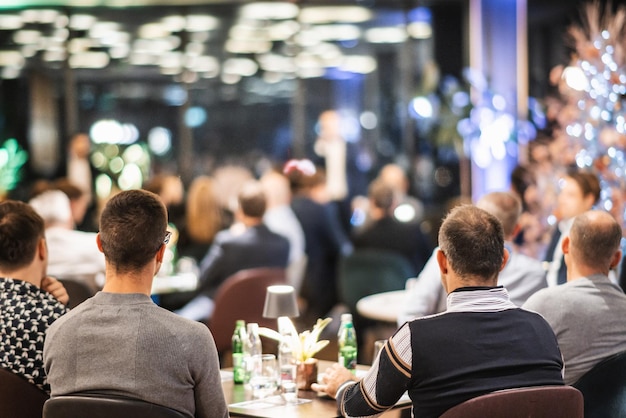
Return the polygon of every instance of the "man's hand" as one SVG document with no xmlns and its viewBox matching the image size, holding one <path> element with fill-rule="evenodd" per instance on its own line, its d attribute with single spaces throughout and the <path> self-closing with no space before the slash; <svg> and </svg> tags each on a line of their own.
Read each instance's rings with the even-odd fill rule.
<svg viewBox="0 0 626 418">
<path fill-rule="evenodd" d="M 65 288 L 61 282 L 54 278 L 49 276 L 47 276 L 42 279 L 41 285 L 41 289 L 49 293 L 61 303 L 65 305 L 69 302 L 69 296 Z"/>
<path fill-rule="evenodd" d="M 321 378 L 322 382 L 313 384 L 310 387 L 315 391 L 325 393 L 333 398 L 336 398 L 337 391 L 341 385 L 349 381 L 358 381 L 355 375 L 349 370 L 337 363 L 335 363 L 325 371 Z"/>
</svg>

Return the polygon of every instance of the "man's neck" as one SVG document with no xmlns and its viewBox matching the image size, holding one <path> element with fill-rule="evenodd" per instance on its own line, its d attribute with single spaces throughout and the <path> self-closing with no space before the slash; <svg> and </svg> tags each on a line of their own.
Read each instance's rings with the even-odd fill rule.
<svg viewBox="0 0 626 418">
<path fill-rule="evenodd" d="M 0 271 L 0 277 L 9 278 L 19 280 L 30 283 L 38 287 L 41 287 L 42 273 L 40 269 L 33 265 L 21 269 L 8 272 L 9 271 Z"/>
<path fill-rule="evenodd" d="M 143 294 L 150 296 L 154 277 L 153 270 L 145 268 L 136 272 L 120 273 L 107 266 L 106 275 L 106 281 L 102 290 L 105 292 L 114 293 L 124 293 L 122 294 L 137 293 Z"/>
</svg>

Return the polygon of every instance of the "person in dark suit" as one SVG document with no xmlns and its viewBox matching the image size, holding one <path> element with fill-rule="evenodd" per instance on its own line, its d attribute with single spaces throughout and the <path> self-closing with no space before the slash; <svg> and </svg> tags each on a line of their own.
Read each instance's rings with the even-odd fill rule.
<svg viewBox="0 0 626 418">
<path fill-rule="evenodd" d="M 393 217 L 393 211 L 396 206 L 397 199 L 393 188 L 382 180 L 376 180 L 369 186 L 369 213 L 370 223 L 353 234 L 352 241 L 355 249 L 374 249 L 390 251 L 404 256 L 412 265 L 414 276 L 422 270 L 432 251 L 432 246 L 421 231 L 419 223 L 413 222 L 403 222 Z"/>
<path fill-rule="evenodd" d="M 200 283 L 197 296 L 175 313 L 187 318 L 197 320 L 205 320 L 211 316 L 214 307 L 213 299 L 220 286 L 228 277 L 241 270 L 262 267 L 287 267 L 290 247 L 287 239 L 270 231 L 262 221 L 266 206 L 266 199 L 262 186 L 255 181 L 244 185 L 238 197 L 239 207 L 235 215 L 237 223 L 229 229 L 219 232 L 216 236 L 214 242 L 200 264 Z"/>
</svg>

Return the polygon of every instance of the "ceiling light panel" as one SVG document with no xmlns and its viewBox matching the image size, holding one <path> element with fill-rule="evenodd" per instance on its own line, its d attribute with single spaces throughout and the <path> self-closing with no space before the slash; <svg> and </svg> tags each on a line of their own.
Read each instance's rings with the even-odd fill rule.
<svg viewBox="0 0 626 418">
<path fill-rule="evenodd" d="M 246 18 L 262 20 L 280 20 L 293 19 L 297 17 L 299 12 L 299 7 L 293 3 L 283 2 L 255 2 L 242 6 L 240 10 L 240 16 Z"/>
<path fill-rule="evenodd" d="M 321 24 L 337 22 L 348 23 L 361 23 L 371 20 L 373 16 L 372 12 L 367 8 L 356 6 L 318 6 L 303 8 L 300 12 L 299 21 L 303 23 L 316 24 Z"/>
</svg>

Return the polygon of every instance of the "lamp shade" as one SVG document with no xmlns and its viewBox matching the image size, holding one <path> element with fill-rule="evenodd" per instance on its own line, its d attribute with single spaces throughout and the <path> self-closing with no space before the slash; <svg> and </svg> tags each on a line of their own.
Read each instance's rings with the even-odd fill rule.
<svg viewBox="0 0 626 418">
<path fill-rule="evenodd" d="M 296 297 L 294 287 L 287 285 L 274 285 L 267 287 L 266 295 L 263 313 L 263 317 L 268 318 L 291 317 L 295 317 L 299 316 Z"/>
</svg>

